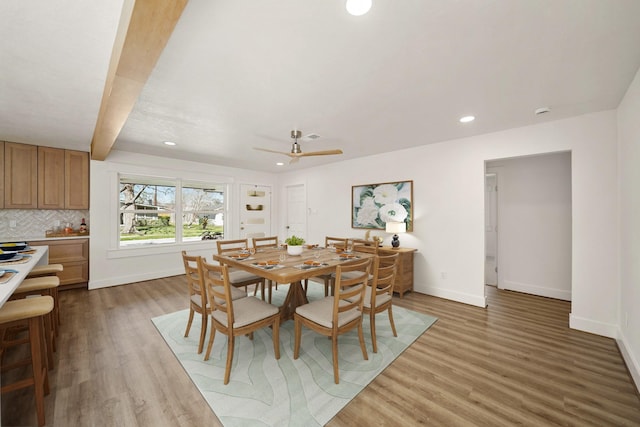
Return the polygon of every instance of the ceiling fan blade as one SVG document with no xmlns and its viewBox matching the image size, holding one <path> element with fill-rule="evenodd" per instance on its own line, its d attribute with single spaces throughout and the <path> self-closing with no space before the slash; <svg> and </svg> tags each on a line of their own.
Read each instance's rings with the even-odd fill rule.
<svg viewBox="0 0 640 427">
<path fill-rule="evenodd" d="M 278 151 L 267 149 L 257 147 L 253 147 L 253 149 L 266 152 L 274 153 L 278 154 L 287 155 L 289 156 L 292 153 Z"/>
<path fill-rule="evenodd" d="M 311 152 L 305 152 L 300 154 L 300 156 L 311 156 L 328 155 L 332 155 L 343 154 L 342 150 L 338 149 L 337 149 L 332 150 L 319 151 Z"/>
<path fill-rule="evenodd" d="M 301 156 L 291 156 L 291 160 L 290 160 L 289 164 L 293 164 L 298 162 L 300 157 Z"/>
</svg>

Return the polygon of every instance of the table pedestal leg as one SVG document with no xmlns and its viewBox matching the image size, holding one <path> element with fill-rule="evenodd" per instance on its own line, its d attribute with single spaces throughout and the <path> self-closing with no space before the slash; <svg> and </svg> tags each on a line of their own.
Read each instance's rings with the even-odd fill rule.
<svg viewBox="0 0 640 427">
<path fill-rule="evenodd" d="M 284 302 L 281 308 L 281 321 L 284 321 L 292 319 L 296 308 L 301 305 L 309 303 L 305 293 L 301 282 L 298 281 L 290 284 L 289 289 Z"/>
</svg>

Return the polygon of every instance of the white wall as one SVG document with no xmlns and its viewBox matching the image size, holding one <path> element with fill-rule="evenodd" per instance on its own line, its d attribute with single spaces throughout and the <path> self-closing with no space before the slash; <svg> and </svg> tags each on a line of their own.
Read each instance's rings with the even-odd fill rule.
<svg viewBox="0 0 640 427">
<path fill-rule="evenodd" d="M 364 231 L 350 229 L 351 186 L 378 182 L 414 180 L 414 232 L 401 235 L 401 245 L 417 248 L 414 273 L 416 291 L 484 307 L 484 183 L 485 161 L 495 159 L 564 151 L 572 151 L 572 311 L 570 321 L 571 327 L 611 337 L 617 334 L 619 296 L 618 235 L 616 111 L 607 111 L 558 121 L 357 159 L 282 175 L 279 179 L 279 191 L 288 183 L 306 182 L 310 210 L 315 213 L 308 217 L 308 240 L 321 242 L 325 234 L 364 236 Z"/>
<path fill-rule="evenodd" d="M 127 249 L 117 250 L 118 173 L 137 174 L 164 177 L 176 177 L 193 180 L 229 183 L 229 193 L 227 198 L 229 213 L 225 218 L 225 238 L 237 238 L 238 224 L 234 224 L 234 218 L 238 218 L 239 212 L 238 188 L 240 184 L 252 184 L 274 186 L 276 177 L 272 174 L 262 173 L 253 171 L 170 159 L 158 157 L 113 151 L 106 161 L 91 161 L 91 204 L 90 275 L 89 288 L 92 289 L 175 275 L 184 273 L 180 251 L 187 250 L 191 253 L 205 256 L 210 260 L 215 248 L 215 240 L 209 240 L 196 244 L 176 244 L 159 248 Z"/>
<path fill-rule="evenodd" d="M 620 164 L 620 258 L 621 280 L 619 345 L 636 383 L 640 389 L 640 166 L 640 71 L 639 71 L 620 105 L 618 109 L 618 129 Z"/>
<path fill-rule="evenodd" d="M 496 172 L 498 181 L 498 267 L 498 287 L 548 297 L 566 300 L 571 300 L 571 154 L 568 152 L 531 156 L 487 162 L 487 172 Z"/>
</svg>

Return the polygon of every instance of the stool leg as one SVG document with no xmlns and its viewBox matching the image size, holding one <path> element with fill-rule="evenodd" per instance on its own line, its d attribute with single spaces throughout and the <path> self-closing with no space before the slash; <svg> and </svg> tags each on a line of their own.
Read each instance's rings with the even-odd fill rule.
<svg viewBox="0 0 640 427">
<path fill-rule="evenodd" d="M 54 334 L 52 329 L 52 325 L 54 322 L 53 315 L 53 311 L 43 316 L 44 332 L 43 336 L 45 344 L 46 354 L 46 358 L 48 369 L 53 369 L 54 363 L 53 353 L 55 350 L 55 339 Z"/>
<path fill-rule="evenodd" d="M 40 317 L 34 317 L 29 319 L 29 329 L 32 365 L 34 380 L 34 390 L 37 413 L 38 425 L 43 426 L 45 422 L 44 394 L 49 392 L 49 387 L 46 368 L 44 366 L 44 362 L 42 358 L 42 349 L 43 339 L 42 332 L 43 319 Z"/>
</svg>

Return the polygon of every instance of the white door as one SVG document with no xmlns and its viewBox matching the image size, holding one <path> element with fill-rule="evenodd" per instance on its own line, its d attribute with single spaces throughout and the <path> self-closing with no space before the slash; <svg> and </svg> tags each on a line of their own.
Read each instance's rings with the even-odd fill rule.
<svg viewBox="0 0 640 427">
<path fill-rule="evenodd" d="M 498 231 L 497 226 L 497 196 L 498 198 L 497 174 L 488 172 L 485 176 L 485 284 L 495 286 L 497 286 L 498 282 L 497 273 L 498 275 L 497 250 L 497 235 Z"/>
<path fill-rule="evenodd" d="M 285 228 L 286 236 L 284 237 L 289 237 L 293 235 L 307 239 L 306 232 L 306 190 L 304 184 L 299 184 L 297 185 L 291 185 L 286 187 L 286 195 L 287 207 Z"/>
<path fill-rule="evenodd" d="M 240 184 L 240 232 L 239 234 L 240 238 L 264 237 L 271 235 L 271 187 L 267 186 Z"/>
</svg>

